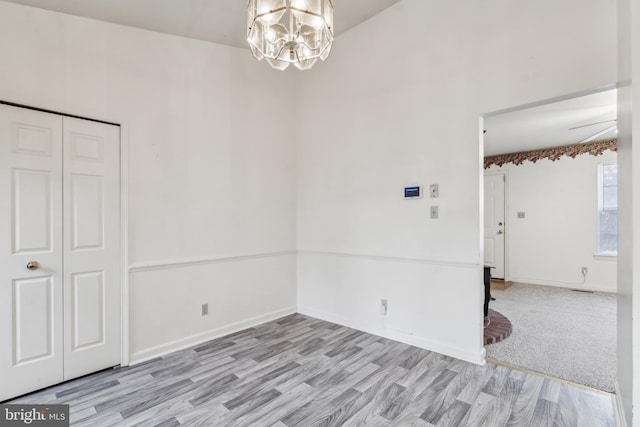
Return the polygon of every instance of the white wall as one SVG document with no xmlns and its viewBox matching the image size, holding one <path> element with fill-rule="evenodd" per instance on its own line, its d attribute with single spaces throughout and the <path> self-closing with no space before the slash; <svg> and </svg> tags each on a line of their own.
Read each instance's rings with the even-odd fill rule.
<svg viewBox="0 0 640 427">
<path fill-rule="evenodd" d="M 282 123 L 281 112 L 290 109 L 290 77 L 253 60 L 248 51 L 181 38 L 0 2 L 0 100 L 88 117 L 116 121 L 127 125 L 129 146 L 130 238 L 131 320 L 131 355 L 135 361 L 243 326 L 295 311 L 296 298 L 295 177 L 293 135 Z M 200 317 L 200 305 L 209 302 L 210 316 Z"/>
<path fill-rule="evenodd" d="M 616 152 L 606 151 L 601 156 L 581 155 L 574 159 L 564 156 L 555 162 L 547 159 L 534 163 L 526 161 L 521 165 L 507 164 L 501 167 L 491 166 L 486 172 L 505 171 L 507 178 L 507 205 L 505 211 L 507 247 L 506 255 L 507 261 L 506 280 L 526 283 L 610 292 L 616 292 L 616 258 L 596 258 L 598 231 L 598 164 L 617 160 Z M 588 267 L 588 274 L 583 283 L 582 266 Z M 525 218 L 517 218 L 517 212 L 525 212 Z"/>
<path fill-rule="evenodd" d="M 482 174 L 479 118 L 486 113 L 607 85 L 616 82 L 616 0 L 585 2 L 578 0 L 557 1 L 491 0 L 482 2 L 405 0 L 337 38 L 331 59 L 298 76 L 298 247 L 300 251 L 298 269 L 298 310 L 415 343 L 427 343 L 428 348 L 476 362 L 483 360 L 482 331 L 480 188 Z M 441 198 L 406 201 L 401 197 L 404 185 L 439 183 Z M 380 298 L 389 299 L 389 314 L 384 320 L 379 313 Z M 429 220 L 429 205 L 440 205 L 440 220 Z"/>
</svg>

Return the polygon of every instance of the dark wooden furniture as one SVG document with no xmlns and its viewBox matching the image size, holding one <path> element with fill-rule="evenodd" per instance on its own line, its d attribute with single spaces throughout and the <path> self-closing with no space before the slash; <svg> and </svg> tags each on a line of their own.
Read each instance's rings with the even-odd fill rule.
<svg viewBox="0 0 640 427">
<path fill-rule="evenodd" d="M 491 278 L 490 267 L 484 266 L 484 293 L 485 291 L 484 300 L 484 317 L 488 316 L 489 303 L 491 298 L 490 288 L 491 282 Z"/>
</svg>

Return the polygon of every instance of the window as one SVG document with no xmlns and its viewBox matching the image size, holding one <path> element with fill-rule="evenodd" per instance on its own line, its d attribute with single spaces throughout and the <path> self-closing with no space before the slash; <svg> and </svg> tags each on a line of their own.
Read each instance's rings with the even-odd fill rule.
<svg viewBox="0 0 640 427">
<path fill-rule="evenodd" d="M 617 225 L 618 219 L 617 174 L 617 163 L 613 162 L 598 165 L 598 255 L 604 255 L 617 256 Z"/>
</svg>

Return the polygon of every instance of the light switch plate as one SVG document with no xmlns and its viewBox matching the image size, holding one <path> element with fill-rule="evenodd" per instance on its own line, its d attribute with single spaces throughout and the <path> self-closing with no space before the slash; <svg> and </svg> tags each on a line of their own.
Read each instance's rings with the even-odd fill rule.
<svg viewBox="0 0 640 427">
<path fill-rule="evenodd" d="M 438 217 L 438 206 L 431 206 L 430 209 L 430 218 L 433 219 L 437 219 Z"/>
<path fill-rule="evenodd" d="M 431 198 L 435 198 L 439 197 L 439 185 L 437 184 L 434 184 L 430 185 L 430 196 Z"/>
</svg>

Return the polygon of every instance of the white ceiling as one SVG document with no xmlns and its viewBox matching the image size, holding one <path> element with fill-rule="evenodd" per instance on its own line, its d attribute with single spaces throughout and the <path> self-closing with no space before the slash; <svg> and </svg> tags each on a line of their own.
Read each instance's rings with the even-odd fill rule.
<svg viewBox="0 0 640 427">
<path fill-rule="evenodd" d="M 571 99 L 505 113 L 486 118 L 484 124 L 486 132 L 484 136 L 485 155 L 495 155 L 584 142 L 589 138 L 593 140 L 611 138 L 616 137 L 617 91 L 613 89 Z"/>
<path fill-rule="evenodd" d="M 238 47 L 247 48 L 246 35 L 246 0 L 4 0 L 10 2 L 118 24 Z M 334 0 L 334 31 L 336 35 L 340 34 L 377 14 L 401 0 Z"/>
</svg>

